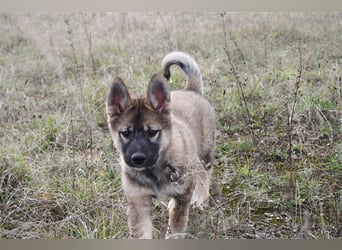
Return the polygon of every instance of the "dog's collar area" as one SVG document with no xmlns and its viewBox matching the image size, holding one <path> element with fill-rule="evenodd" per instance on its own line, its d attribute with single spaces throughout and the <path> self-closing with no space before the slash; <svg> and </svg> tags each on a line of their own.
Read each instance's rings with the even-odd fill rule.
<svg viewBox="0 0 342 250">
<path fill-rule="evenodd" d="M 178 181 L 180 176 L 179 175 L 178 171 L 174 168 L 172 168 L 171 171 L 170 175 L 170 179 L 172 182 L 176 182 Z"/>
<path fill-rule="evenodd" d="M 175 183 L 180 179 L 180 175 L 177 169 L 173 167 L 169 164 L 166 164 L 165 169 L 166 167 L 166 172 L 170 180 L 170 181 Z"/>
</svg>

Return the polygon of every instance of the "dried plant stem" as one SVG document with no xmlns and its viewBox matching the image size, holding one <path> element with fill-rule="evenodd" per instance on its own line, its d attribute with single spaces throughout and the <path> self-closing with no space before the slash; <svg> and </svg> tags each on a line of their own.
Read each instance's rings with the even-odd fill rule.
<svg viewBox="0 0 342 250">
<path fill-rule="evenodd" d="M 231 71 L 236 82 L 239 94 L 240 97 L 242 101 L 245 108 L 248 120 L 250 126 L 253 122 L 248 105 L 246 95 L 243 86 L 244 85 L 241 80 L 239 76 L 238 72 L 235 66 L 232 58 L 228 48 L 228 40 L 227 35 L 224 18 L 225 14 L 226 13 L 222 13 L 221 15 L 222 25 L 224 36 L 224 46 L 223 48 L 228 60 L 231 70 Z M 254 144 L 255 142 L 255 137 L 254 133 L 252 129 L 250 129 L 250 132 L 252 136 L 253 142 Z M 243 54 L 242 55 L 239 51 L 241 57 L 245 60 Z M 234 41 L 234 45 L 238 47 L 235 40 Z"/>
<path fill-rule="evenodd" d="M 299 50 L 299 64 L 296 77 L 295 86 L 293 94 L 293 101 L 292 105 L 288 114 L 288 124 L 287 122 L 288 130 L 287 132 L 289 144 L 288 153 L 288 160 L 290 169 L 294 168 L 293 167 L 292 145 L 293 143 L 293 119 L 297 102 L 298 102 L 299 93 L 300 85 L 302 74 L 302 56 L 301 45 L 300 43 Z"/>
<path fill-rule="evenodd" d="M 286 104 L 288 112 L 287 113 L 288 120 L 287 123 L 288 150 L 288 164 L 290 175 L 289 185 L 292 191 L 292 196 L 295 200 L 294 199 L 296 209 L 292 213 L 293 218 L 297 218 L 297 204 L 299 204 L 299 210 L 301 210 L 300 204 L 300 200 L 296 199 L 300 195 L 298 189 L 297 184 L 295 180 L 295 173 L 293 163 L 293 153 L 292 155 L 293 147 L 293 129 L 294 131 L 293 120 L 295 111 L 298 100 L 299 95 L 300 85 L 302 74 L 302 58 L 301 43 L 299 46 L 299 63 L 295 80 L 295 85 L 293 93 L 293 101 L 290 107 Z M 296 221 L 297 220 L 293 220 L 292 226 L 295 227 Z M 298 212 L 301 213 L 301 211 Z"/>
<path fill-rule="evenodd" d="M 88 43 L 89 56 L 90 56 L 92 68 L 94 78 L 95 76 L 96 78 L 96 65 L 94 57 L 92 50 L 92 39 L 91 34 L 88 30 L 86 22 L 84 15 L 84 13 L 81 13 L 83 22 L 83 26 L 85 31 Z"/>
</svg>

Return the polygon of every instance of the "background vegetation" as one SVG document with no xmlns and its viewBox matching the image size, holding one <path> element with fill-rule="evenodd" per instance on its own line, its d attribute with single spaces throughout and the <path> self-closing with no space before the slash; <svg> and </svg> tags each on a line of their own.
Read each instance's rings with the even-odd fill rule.
<svg viewBox="0 0 342 250">
<path fill-rule="evenodd" d="M 205 94 L 215 108 L 217 116 L 217 155 L 215 165 L 215 177 L 222 187 L 223 201 L 201 212 L 192 209 L 187 238 L 329 238 L 341 238 L 342 222 L 342 153 L 342 13 L 195 13 L 1 13 L 0 18 L 0 142 L 0 238 L 127 238 L 128 232 L 125 211 L 125 199 L 121 189 L 118 159 L 107 128 L 104 106 L 108 86 L 115 75 L 120 75 L 134 93 L 143 94 L 152 73 L 159 72 L 162 57 L 172 50 L 186 51 L 195 58 L 200 66 L 205 84 Z M 164 202 L 154 201 L 153 206 L 154 232 L 156 238 L 164 238 L 167 227 L 167 210 Z M 184 84 L 185 78 L 181 71 L 175 68 L 171 88 L 181 88 Z"/>
</svg>

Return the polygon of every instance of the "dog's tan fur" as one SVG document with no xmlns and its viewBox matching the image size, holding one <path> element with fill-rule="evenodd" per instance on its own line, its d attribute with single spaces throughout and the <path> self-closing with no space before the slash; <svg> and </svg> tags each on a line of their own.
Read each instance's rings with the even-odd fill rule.
<svg viewBox="0 0 342 250">
<path fill-rule="evenodd" d="M 107 101 L 106 109 L 109 125 L 114 143 L 120 154 L 122 171 L 122 184 L 127 200 L 127 211 L 130 234 L 135 238 L 152 238 L 151 203 L 152 198 L 157 198 L 165 196 L 172 198 L 169 204 L 169 225 L 172 233 L 183 232 L 187 227 L 190 203 L 202 209 L 208 200 L 209 194 L 210 179 L 214 154 L 215 140 L 215 118 L 213 110 L 209 103 L 202 95 L 202 80 L 198 66 L 194 59 L 182 52 L 173 52 L 164 57 L 162 68 L 165 77 L 170 78 L 170 66 L 176 64 L 180 66 L 188 77 L 186 89 L 169 92 L 167 85 L 162 77 L 156 73 L 151 79 L 148 88 L 146 97 L 131 98 L 125 85 L 120 78 L 116 78 L 110 89 Z M 137 121 L 144 130 L 152 128 L 156 131 L 160 131 L 160 136 L 148 140 L 159 145 L 158 159 L 150 166 L 142 168 L 131 168 L 125 160 L 123 140 L 118 133 L 137 126 Z"/>
</svg>

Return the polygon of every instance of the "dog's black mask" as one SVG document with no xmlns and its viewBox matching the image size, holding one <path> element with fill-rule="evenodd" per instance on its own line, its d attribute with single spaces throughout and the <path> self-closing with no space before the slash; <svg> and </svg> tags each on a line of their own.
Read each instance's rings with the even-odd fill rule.
<svg viewBox="0 0 342 250">
<path fill-rule="evenodd" d="M 145 131 L 142 129 L 134 129 L 130 131 L 120 132 L 120 136 L 122 144 L 122 149 L 125 161 L 127 165 L 133 168 L 139 169 L 143 169 L 148 168 L 153 166 L 157 160 L 159 155 L 159 145 L 157 141 L 152 142 L 150 138 L 153 137 L 160 137 L 160 131 L 149 130 Z"/>
</svg>

